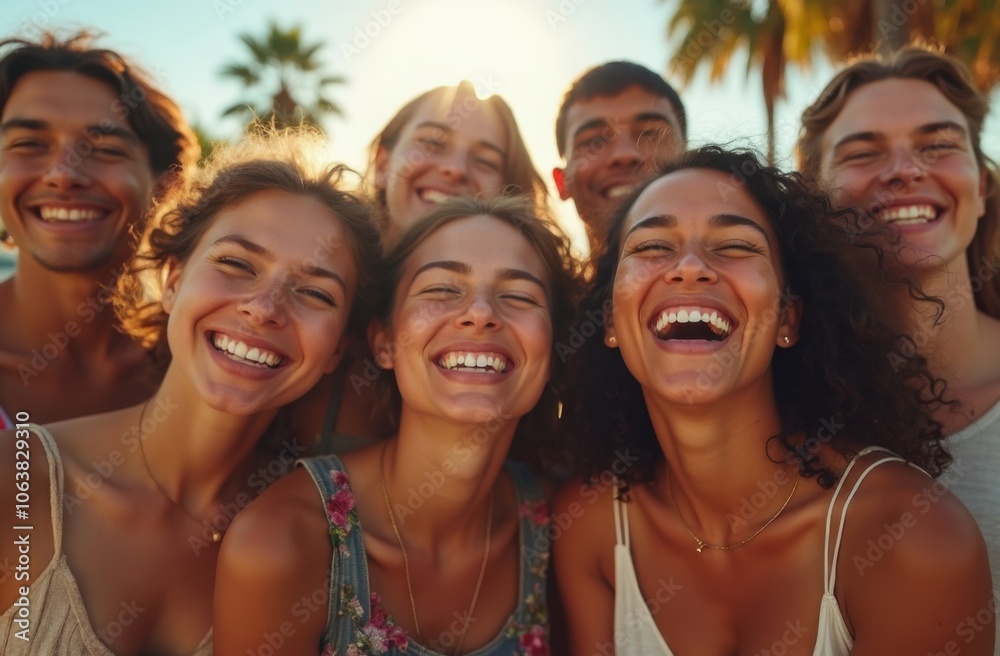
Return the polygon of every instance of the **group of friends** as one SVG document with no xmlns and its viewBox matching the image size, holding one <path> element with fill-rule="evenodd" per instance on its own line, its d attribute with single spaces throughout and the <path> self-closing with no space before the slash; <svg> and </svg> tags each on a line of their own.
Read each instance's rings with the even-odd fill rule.
<svg viewBox="0 0 1000 656">
<path fill-rule="evenodd" d="M 470 83 L 432 89 L 402 107 L 373 141 L 363 177 L 324 160 L 322 139 L 304 130 L 259 129 L 200 164 L 197 142 L 176 104 L 129 61 L 81 36 L 0 42 L 0 212 L 7 242 L 19 249 L 15 272 L 0 288 L 0 576 L 0 651 L 6 654 L 406 654 L 641 655 L 692 654 L 1000 654 L 995 635 L 1000 543 L 1000 213 L 997 170 L 980 144 L 988 103 L 961 63 L 928 47 L 909 46 L 887 57 L 866 56 L 843 67 L 802 116 L 797 172 L 781 172 L 750 152 L 715 145 L 689 149 L 683 100 L 659 75 L 631 62 L 610 62 L 587 71 L 568 88 L 555 123 L 563 165 L 552 173 L 560 197 L 573 200 L 588 233 L 590 258 L 580 262 L 550 212 L 547 188 L 502 97 L 478 98 Z"/>
</svg>

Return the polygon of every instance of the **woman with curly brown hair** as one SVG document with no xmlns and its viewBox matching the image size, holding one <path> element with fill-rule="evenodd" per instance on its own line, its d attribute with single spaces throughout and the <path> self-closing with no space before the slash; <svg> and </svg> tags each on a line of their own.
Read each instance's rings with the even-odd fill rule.
<svg viewBox="0 0 1000 656">
<path fill-rule="evenodd" d="M 922 311 L 904 296 L 888 297 L 883 301 L 929 361 L 931 372 L 948 381 L 948 394 L 962 403 L 955 411 L 943 410 L 936 415 L 948 435 L 948 448 L 954 459 L 948 478 L 952 491 L 970 508 L 986 538 L 992 563 L 994 588 L 1000 590 L 1000 400 L 1000 187 L 996 164 L 984 153 L 981 141 L 983 125 L 989 111 L 989 97 L 976 89 L 965 66 L 953 58 L 925 48 L 907 47 L 887 58 L 867 57 L 857 60 L 835 76 L 805 113 L 798 145 L 800 168 L 816 185 L 829 191 L 837 204 L 856 208 L 868 223 L 885 225 L 894 235 L 897 267 L 945 303 L 942 313 Z M 911 350 L 892 352 L 891 359 L 898 363 L 914 355 Z"/>
<path fill-rule="evenodd" d="M 901 341 L 880 316 L 880 277 L 861 273 L 845 255 L 853 250 L 834 223 L 856 224 L 851 210 L 832 212 L 826 199 L 794 177 L 761 165 L 754 155 L 707 148 L 684 154 L 625 204 L 613 225 L 607 251 L 598 259 L 595 286 L 583 305 L 584 315 L 606 327 L 577 352 L 580 386 L 566 406 L 584 468 L 583 478 L 562 490 L 554 517 L 572 517 L 556 540 L 554 564 L 569 620 L 573 653 L 662 654 L 767 653 L 843 655 L 937 652 L 961 645 L 962 653 L 991 654 L 994 630 L 990 601 L 988 566 L 983 539 L 966 509 L 918 468 L 938 475 L 949 459 L 940 446 L 941 430 L 929 412 L 942 401 L 921 357 L 894 366 L 885 358 Z"/>
<path fill-rule="evenodd" d="M 166 371 L 153 397 L 131 408 L 44 426 L 24 425 L 2 438 L 2 472 L 14 472 L 16 449 L 30 451 L 30 562 L 25 578 L 6 577 L 0 586 L 0 651 L 6 654 L 82 654 L 210 653 L 214 580 L 220 540 L 235 515 L 300 454 L 294 442 L 286 442 L 279 453 L 269 452 L 260 441 L 281 406 L 297 398 L 338 365 L 347 332 L 364 324 L 374 269 L 380 257 L 378 230 L 364 203 L 339 189 L 339 171 L 313 166 L 306 143 L 290 136 L 276 136 L 220 154 L 213 168 L 188 189 L 177 191 L 158 212 L 137 256 L 122 279 L 116 306 L 127 329 L 159 355 Z M 5 562 L 19 560 L 11 521 L 1 529 Z M 14 485 L 3 485 L 0 500 L 14 508 Z M 30 608 L 30 630 L 20 637 L 25 607 Z"/>
</svg>

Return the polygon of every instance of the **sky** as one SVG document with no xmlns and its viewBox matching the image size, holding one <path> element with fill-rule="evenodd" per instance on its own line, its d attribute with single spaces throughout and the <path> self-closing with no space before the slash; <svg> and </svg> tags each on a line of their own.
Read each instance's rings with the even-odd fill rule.
<svg viewBox="0 0 1000 656">
<path fill-rule="evenodd" d="M 40 29 L 89 27 L 105 34 L 100 43 L 136 60 L 181 106 L 189 118 L 215 137 L 234 138 L 243 124 L 235 118 L 221 119 L 222 110 L 247 96 L 240 84 L 219 75 L 224 63 L 249 61 L 248 51 L 237 36 L 246 33 L 262 37 L 271 19 L 284 28 L 301 25 L 305 43 L 324 42 L 319 55 L 328 74 L 345 76 L 347 84 L 332 86 L 327 94 L 344 110 L 344 116 L 325 120 L 324 128 L 331 140 L 331 158 L 363 171 L 369 142 L 406 101 L 432 87 L 470 79 L 481 90 L 500 94 L 511 104 L 535 164 L 549 183 L 556 212 L 577 244 L 586 242 L 571 202 L 560 202 L 551 182 L 551 169 L 561 164 L 555 147 L 554 124 L 562 94 L 573 79 L 592 66 L 615 59 L 632 60 L 664 75 L 678 87 L 688 112 L 690 144 L 718 143 L 765 148 L 766 122 L 757 71 L 746 77 L 746 56 L 735 57 L 723 82 L 711 85 L 705 69 L 685 88 L 668 74 L 667 65 L 680 40 L 668 41 L 665 29 L 676 0 L 334 0 L 180 0 L 158 3 L 129 0 L 5 0 L 0 17 L 0 35 L 37 34 Z M 793 167 L 792 151 L 801 111 L 815 98 L 835 69 L 821 60 L 808 71 L 788 70 L 787 97 L 776 106 L 777 152 L 781 166 Z M 995 159 L 1000 158 L 1000 111 L 994 111 L 987 125 L 983 148 Z"/>
</svg>

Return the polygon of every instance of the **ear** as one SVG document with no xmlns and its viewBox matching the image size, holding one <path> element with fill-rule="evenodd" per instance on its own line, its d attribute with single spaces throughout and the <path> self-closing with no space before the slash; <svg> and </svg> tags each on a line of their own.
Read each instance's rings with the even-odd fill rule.
<svg viewBox="0 0 1000 656">
<path fill-rule="evenodd" d="M 604 342 L 607 347 L 614 349 L 618 348 L 618 343 L 613 324 L 613 319 L 611 314 L 607 314 L 606 324 L 605 329 Z"/>
<path fill-rule="evenodd" d="M 182 271 L 182 267 L 175 258 L 171 257 L 166 264 L 166 273 L 161 302 L 162 307 L 167 314 L 171 313 L 174 306 L 180 282 Z"/>
<path fill-rule="evenodd" d="M 561 200 L 569 200 L 570 197 L 567 191 L 566 182 L 566 173 L 565 169 L 555 167 L 552 172 L 553 178 Z"/>
<path fill-rule="evenodd" d="M 382 145 L 377 148 L 374 165 L 375 167 L 375 187 L 380 190 L 386 189 L 386 181 L 391 157 L 391 153 Z"/>
<path fill-rule="evenodd" d="M 782 302 L 782 306 L 780 311 L 776 341 L 777 346 L 784 348 L 790 347 L 798 343 L 799 339 L 799 329 L 802 316 L 802 308 L 803 306 L 801 298 L 794 298 L 791 300 Z"/>
<path fill-rule="evenodd" d="M 392 338 L 389 332 L 379 319 L 373 319 L 369 325 L 368 330 L 368 340 L 375 358 L 376 365 L 381 369 L 386 370 L 392 370 L 394 366 L 392 355 Z"/>
</svg>

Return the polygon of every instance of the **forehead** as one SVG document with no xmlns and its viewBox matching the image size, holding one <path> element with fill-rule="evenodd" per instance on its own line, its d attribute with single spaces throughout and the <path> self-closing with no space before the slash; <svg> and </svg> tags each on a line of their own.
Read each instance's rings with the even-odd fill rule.
<svg viewBox="0 0 1000 656">
<path fill-rule="evenodd" d="M 345 265 L 353 267 L 353 255 L 347 242 L 347 234 L 339 218 L 319 200 L 311 196 L 278 190 L 263 190 L 254 193 L 238 202 L 225 207 L 216 214 L 201 241 L 201 246 L 207 246 L 223 236 L 238 234 L 268 249 L 278 256 L 304 260 L 303 265 Z"/>
<path fill-rule="evenodd" d="M 92 77 L 72 72 L 58 71 L 37 71 L 25 74 L 16 83 L 3 111 L 3 118 L 53 119 L 73 116 L 90 125 L 99 125 L 104 119 L 131 130 L 123 116 L 125 107 L 111 87 L 105 83 Z"/>
<path fill-rule="evenodd" d="M 475 141 L 487 141 L 499 146 L 506 142 L 506 129 L 498 112 L 491 106 L 473 95 L 467 94 L 456 95 L 450 91 L 426 99 L 418 105 L 411 119 L 406 123 L 405 131 L 411 132 L 428 123 L 438 124 L 446 127 L 448 131 Z"/>
<path fill-rule="evenodd" d="M 889 79 L 864 85 L 854 90 L 848 97 L 843 107 L 824 135 L 823 148 L 825 153 L 845 136 L 860 132 L 873 132 L 879 135 L 907 134 L 922 126 L 949 120 L 968 129 L 968 122 L 959 108 L 952 104 L 932 83 L 915 79 Z"/>
<path fill-rule="evenodd" d="M 676 131 L 678 127 L 674 106 L 668 99 L 648 91 L 639 86 L 632 85 L 614 96 L 595 96 L 589 99 L 575 102 L 567 109 L 566 122 L 568 133 L 567 137 L 571 139 L 574 131 L 579 125 L 600 119 L 607 123 L 624 122 L 629 121 L 643 114 L 657 114 L 666 117 Z"/>
<path fill-rule="evenodd" d="M 651 216 L 670 214 L 678 218 L 678 227 L 704 224 L 703 219 L 720 214 L 732 214 L 752 219 L 763 227 L 770 237 L 774 236 L 770 222 L 753 198 L 728 174 L 713 170 L 699 169 L 684 169 L 666 175 L 652 182 L 638 197 L 627 215 L 623 229 L 623 234 L 637 223 Z"/>
<path fill-rule="evenodd" d="M 431 261 L 454 261 L 468 264 L 475 271 L 492 271 L 502 269 L 518 269 L 530 272 L 542 280 L 547 280 L 546 270 L 541 257 L 526 237 L 518 230 L 507 222 L 490 216 L 480 215 L 451 221 L 428 235 L 414 250 L 407 260 L 407 268 L 413 270 Z"/>
</svg>

